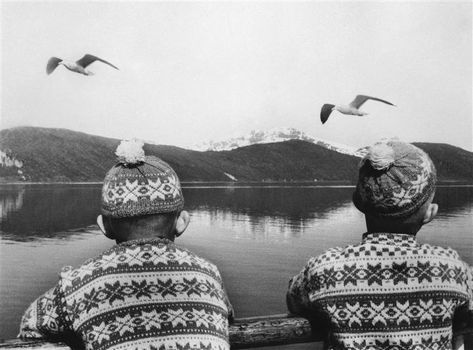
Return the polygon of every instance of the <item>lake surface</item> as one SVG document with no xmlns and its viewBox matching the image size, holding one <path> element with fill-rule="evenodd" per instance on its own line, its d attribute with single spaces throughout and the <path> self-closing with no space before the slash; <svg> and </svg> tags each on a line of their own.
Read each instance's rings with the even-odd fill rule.
<svg viewBox="0 0 473 350">
<path fill-rule="evenodd" d="M 288 280 L 300 270 L 309 257 L 320 254 L 329 247 L 357 243 L 365 231 L 364 218 L 351 203 L 352 187 L 296 186 L 198 186 L 184 187 L 187 210 L 191 213 L 191 222 L 186 232 L 176 242 L 211 260 L 219 266 L 237 317 L 282 313 L 286 313 L 285 296 Z M 114 242 L 103 237 L 94 222 L 99 211 L 100 185 L 30 185 L 22 186 L 0 185 L 0 338 L 11 338 L 16 336 L 22 313 L 35 298 L 54 285 L 61 267 L 65 265 L 77 266 L 87 259 L 112 246 Z M 439 187 L 435 200 L 440 206 L 438 218 L 422 229 L 418 235 L 419 242 L 454 247 L 468 264 L 473 264 L 473 187 Z"/>
</svg>

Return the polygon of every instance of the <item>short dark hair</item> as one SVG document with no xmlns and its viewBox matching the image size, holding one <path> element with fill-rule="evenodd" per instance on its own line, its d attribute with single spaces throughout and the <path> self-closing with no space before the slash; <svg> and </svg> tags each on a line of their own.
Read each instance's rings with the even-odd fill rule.
<svg viewBox="0 0 473 350">
<path fill-rule="evenodd" d="M 172 211 L 174 212 L 136 216 L 121 218 L 106 217 L 104 221 L 108 221 L 105 225 L 110 232 L 113 239 L 120 241 L 125 240 L 129 233 L 133 230 L 139 228 L 155 232 L 158 235 L 166 236 L 170 234 L 176 218 L 180 212 L 178 211 Z"/>
</svg>

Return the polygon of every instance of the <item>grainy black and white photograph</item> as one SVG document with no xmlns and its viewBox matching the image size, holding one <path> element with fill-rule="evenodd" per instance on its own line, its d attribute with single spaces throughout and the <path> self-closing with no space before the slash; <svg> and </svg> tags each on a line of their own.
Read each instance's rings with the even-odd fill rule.
<svg viewBox="0 0 473 350">
<path fill-rule="evenodd" d="M 0 169 L 0 349 L 99 350 L 222 350 L 255 348 L 305 350 L 473 350 L 473 176 L 472 39 L 473 3 L 469 1 L 68 1 L 4 1 L 0 3 L 1 30 Z"/>
</svg>

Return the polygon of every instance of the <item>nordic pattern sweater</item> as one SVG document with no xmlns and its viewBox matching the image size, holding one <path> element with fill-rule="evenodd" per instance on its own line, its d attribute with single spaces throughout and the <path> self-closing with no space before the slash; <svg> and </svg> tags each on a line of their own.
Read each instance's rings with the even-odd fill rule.
<svg viewBox="0 0 473 350">
<path fill-rule="evenodd" d="M 63 268 L 57 285 L 33 302 L 24 315 L 21 323 L 19 336 L 25 338 L 55 338 L 72 334 L 79 337 L 87 350 L 102 350 L 109 349 L 120 350 L 133 349 L 166 350 L 189 349 L 229 349 L 228 332 L 228 319 L 232 312 L 218 269 L 215 265 L 168 240 L 158 239 L 131 241 L 117 245 L 75 269 L 68 267 Z"/>
<path fill-rule="evenodd" d="M 331 249 L 318 257 L 310 259 L 302 271 L 289 282 L 288 301 L 305 315 L 325 322 L 328 328 L 328 339 L 329 349 L 370 350 L 398 350 L 451 349 L 452 337 L 452 320 L 456 312 L 468 313 L 472 306 L 472 278 L 471 269 L 462 261 L 454 250 L 423 244 L 418 244 L 413 236 L 405 234 L 395 234 L 372 233 L 364 235 L 361 244 Z"/>
</svg>

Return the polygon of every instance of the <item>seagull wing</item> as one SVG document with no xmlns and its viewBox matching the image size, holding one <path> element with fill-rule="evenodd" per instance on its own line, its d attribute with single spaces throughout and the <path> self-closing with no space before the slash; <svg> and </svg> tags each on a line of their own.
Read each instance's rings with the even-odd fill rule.
<svg viewBox="0 0 473 350">
<path fill-rule="evenodd" d="M 328 119 L 332 111 L 332 108 L 335 106 L 332 104 L 324 104 L 321 109 L 320 118 L 323 125 Z"/>
<path fill-rule="evenodd" d="M 384 100 L 374 97 L 363 95 L 357 95 L 355 98 L 349 105 L 357 109 L 361 107 L 367 100 L 373 100 L 381 102 L 394 106 L 395 105 L 391 103 L 385 100 Z"/>
<path fill-rule="evenodd" d="M 114 68 L 118 70 L 118 68 L 109 62 L 98 57 L 89 54 L 85 54 L 80 60 L 76 61 L 76 63 L 84 68 L 96 61 L 99 61 L 109 65 Z"/>
<path fill-rule="evenodd" d="M 51 57 L 48 61 L 46 69 L 46 71 L 48 75 L 52 73 L 56 68 L 58 65 L 62 60 L 62 59 L 55 57 Z"/>
</svg>

